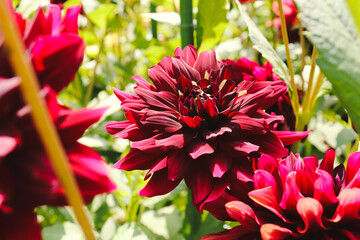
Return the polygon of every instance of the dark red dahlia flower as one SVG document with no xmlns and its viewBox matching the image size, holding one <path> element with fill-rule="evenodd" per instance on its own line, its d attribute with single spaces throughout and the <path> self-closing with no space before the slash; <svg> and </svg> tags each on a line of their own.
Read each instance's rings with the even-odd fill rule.
<svg viewBox="0 0 360 240">
<path fill-rule="evenodd" d="M 31 57 L 34 68 L 37 74 L 41 87 L 49 83 L 53 89 L 58 92 L 70 83 L 73 79 L 83 59 L 84 51 L 84 43 L 78 34 L 78 29 L 77 20 L 80 9 L 79 7 L 73 7 L 68 9 L 63 20 L 61 17 L 61 10 L 59 6 L 50 4 L 47 8 L 45 14 L 41 8 L 37 12 L 32 20 L 24 20 L 20 14 L 13 12 L 18 24 L 19 29 L 23 37 L 24 42 Z M 0 77 L 8 78 L 13 77 L 13 72 L 8 59 L 6 46 L 3 43 L 1 33 L 0 34 Z"/>
<path fill-rule="evenodd" d="M 224 196 L 220 202 L 225 203 L 226 212 L 233 220 L 238 221 L 242 225 L 220 233 L 203 236 L 202 240 L 217 239 L 304 239 L 360 239 L 360 217 L 359 213 L 360 207 L 360 152 L 353 153 L 348 159 L 346 171 L 342 164 L 333 169 L 335 154 L 333 150 L 329 150 L 319 166 L 317 157 L 301 158 L 297 155 L 292 154 L 288 157 L 279 161 L 265 154 L 259 159 L 251 180 L 252 188 L 245 197 L 239 186 L 235 191 L 231 190 L 230 195 Z M 244 181 L 240 179 L 236 184 L 243 185 Z"/>
<path fill-rule="evenodd" d="M 285 157 L 288 152 L 283 143 L 290 144 L 305 136 L 307 133 L 290 133 L 284 139 L 285 133 L 279 137 L 277 132 L 271 131 L 271 126 L 274 122 L 282 120 L 282 116 L 272 116 L 262 110 L 271 106 L 286 90 L 286 84 L 280 81 L 271 82 L 243 81 L 233 76 L 231 66 L 217 61 L 214 51 L 205 51 L 197 55 L 197 50 L 191 46 L 187 46 L 183 51 L 178 47 L 175 52 L 175 57 L 166 57 L 157 65 L 149 69 L 149 76 L 155 85 L 150 84 L 140 76 L 133 77 L 137 84 L 134 89 L 136 94 L 130 94 L 114 89 L 116 95 L 121 101 L 121 105 L 128 120 L 119 122 L 111 122 L 107 124 L 106 128 L 109 133 L 132 141 L 132 147 L 129 153 L 114 166 L 122 170 L 150 169 L 145 177 L 150 179 L 147 184 L 139 193 L 143 196 L 153 196 L 167 193 L 176 187 L 183 178 L 192 191 L 193 199 L 196 206 L 201 210 L 204 203 L 218 197 L 229 184 L 228 173 L 230 169 L 242 169 L 249 161 L 247 156 L 264 153 L 277 157 Z"/>
<path fill-rule="evenodd" d="M 270 62 L 265 62 L 262 67 L 256 62 L 243 57 L 236 61 L 228 59 L 222 61 L 225 63 L 231 64 L 234 74 L 237 79 L 256 81 L 281 81 L 279 77 L 273 72 L 273 68 Z M 294 114 L 289 96 L 287 92 L 286 92 L 278 98 L 277 103 L 265 110 L 271 114 L 283 115 L 286 122 L 274 124 L 274 129 L 281 130 L 295 130 L 295 125 L 296 119 Z"/>
<path fill-rule="evenodd" d="M 64 190 L 54 172 L 36 131 L 30 115 L 30 108 L 22 102 L 19 86 L 20 82 L 18 78 L 5 79 L 0 77 L 0 103 L 2 107 L 0 111 L 0 217 L 0 233 L 1 239 L 41 239 L 33 209 L 38 206 L 43 205 L 62 206 L 66 205 Z M 115 186 L 108 177 L 109 172 L 106 164 L 97 152 L 77 142 L 87 128 L 99 119 L 105 109 L 84 109 L 73 111 L 58 104 L 55 93 L 51 88 L 46 86 L 42 91 L 47 103 L 52 119 L 57 129 L 69 160 L 69 164 L 74 173 L 84 199 L 88 201 L 98 194 L 114 190 Z M 9 232 L 16 228 L 22 229 L 30 235 L 21 238 L 14 232 Z M 17 222 L 16 218 L 23 218 Z"/>
</svg>

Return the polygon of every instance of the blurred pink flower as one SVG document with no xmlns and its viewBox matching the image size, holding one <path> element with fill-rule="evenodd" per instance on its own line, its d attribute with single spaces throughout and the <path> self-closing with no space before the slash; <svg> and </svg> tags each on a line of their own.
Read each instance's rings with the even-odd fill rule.
<svg viewBox="0 0 360 240">
<path fill-rule="evenodd" d="M 129 153 L 114 166 L 122 170 L 149 169 L 145 179 L 151 178 L 146 186 L 140 191 L 140 195 L 149 197 L 170 192 L 184 179 L 187 185 L 191 190 L 194 204 L 201 211 L 203 204 L 216 198 L 226 189 L 230 182 L 229 175 L 230 170 L 236 169 L 243 170 L 249 163 L 248 156 L 263 153 L 269 154 L 275 157 L 285 157 L 289 152 L 284 146 L 305 137 L 308 133 L 298 132 L 286 132 L 287 135 L 271 131 L 270 125 L 283 119 L 282 116 L 275 116 L 267 114 L 263 110 L 273 105 L 286 90 L 286 84 L 281 81 L 242 81 L 232 76 L 232 66 L 217 61 L 214 50 L 201 52 L 198 56 L 196 48 L 188 45 L 183 51 L 178 47 L 175 51 L 175 57 L 166 57 L 157 65 L 149 69 L 149 76 L 155 85 L 150 84 L 140 76 L 133 77 L 137 84 L 134 89 L 136 94 L 130 94 L 114 89 L 115 94 L 121 101 L 121 105 L 128 120 L 119 122 L 109 122 L 106 127 L 107 131 L 117 137 L 128 139 L 132 141 L 132 147 Z"/>
<path fill-rule="evenodd" d="M 41 87 L 49 83 L 53 89 L 58 92 L 70 83 L 73 79 L 83 59 L 84 51 L 84 43 L 78 34 L 77 18 L 81 7 L 73 7 L 68 9 L 63 19 L 61 16 L 61 10 L 59 6 L 51 4 L 47 7 L 45 14 L 40 7 L 32 20 L 24 20 L 20 14 L 13 12 L 18 24 L 19 29 L 23 37 L 24 42 L 31 57 L 34 68 L 37 74 Z M 7 51 L 4 45 L 2 36 L 0 36 L 0 77 L 9 78 L 14 76 L 13 72 L 7 57 Z"/>
<path fill-rule="evenodd" d="M 348 159 L 346 171 L 342 164 L 333 169 L 335 154 L 334 150 L 329 150 L 319 165 L 316 157 L 307 157 L 303 159 L 298 155 L 291 155 L 279 161 L 267 155 L 263 155 L 258 161 L 252 177 L 248 182 L 253 187 L 245 197 L 241 187 L 246 182 L 238 177 L 238 182 L 233 184 L 239 184 L 235 191 L 231 189 L 230 194 L 217 201 L 225 203 L 226 214 L 231 218 L 242 225 L 220 233 L 207 235 L 200 240 L 219 239 L 280 239 L 360 239 L 360 219 L 359 215 L 360 205 L 360 152 L 353 153 Z M 221 210 L 212 206 L 217 212 Z M 222 205 L 217 206 L 223 209 Z"/>
</svg>

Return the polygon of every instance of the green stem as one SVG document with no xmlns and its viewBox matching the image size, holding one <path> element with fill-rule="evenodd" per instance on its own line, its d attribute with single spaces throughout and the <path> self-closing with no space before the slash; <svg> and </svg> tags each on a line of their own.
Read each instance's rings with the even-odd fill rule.
<svg viewBox="0 0 360 240">
<path fill-rule="evenodd" d="M 182 48 L 183 48 L 190 44 L 193 45 L 194 43 L 194 36 L 193 38 L 194 32 L 193 18 L 192 5 L 192 0 L 180 0 L 180 8 L 181 26 L 180 24 L 181 40 Z"/>
<path fill-rule="evenodd" d="M 273 23 L 274 17 L 273 11 L 272 10 L 273 0 L 269 0 L 269 10 L 270 14 L 271 28 L 272 37 L 273 41 L 272 40 L 273 46 L 273 48 L 276 49 L 276 38 L 275 31 Z"/>
<path fill-rule="evenodd" d="M 280 13 L 281 25 L 281 29 L 284 43 L 286 52 L 287 63 L 289 68 L 290 78 L 290 83 L 292 91 L 291 98 L 294 111 L 295 114 L 298 119 L 299 108 L 300 109 L 299 103 L 299 99 L 295 82 L 294 75 L 294 71 L 289 48 L 289 43 L 287 30 L 285 18 L 283 10 L 282 0 L 278 0 L 279 9 Z"/>
<path fill-rule="evenodd" d="M 311 66 L 309 78 L 308 85 L 305 93 L 304 100 L 302 106 L 303 112 L 305 112 L 309 111 L 309 104 L 310 98 L 312 91 L 312 87 L 314 75 L 316 65 L 315 61 L 317 56 L 317 53 L 315 47 L 313 49 L 311 60 Z"/>
<path fill-rule="evenodd" d="M 153 39 L 157 39 L 158 38 L 157 31 L 157 21 L 156 21 L 152 19 L 151 20 L 151 26 Z M 156 5 L 152 3 L 150 5 L 150 12 L 152 13 L 156 13 Z"/>
<path fill-rule="evenodd" d="M 307 51 L 306 52 L 305 40 L 303 32 L 303 27 L 301 22 L 299 20 L 299 29 L 300 43 L 302 51 L 301 54 L 301 71 L 299 72 L 303 73 L 302 72 L 304 68 L 306 63 L 305 62 L 305 58 Z M 304 89 L 304 80 L 302 74 L 301 73 L 302 84 L 302 89 Z"/>
<path fill-rule="evenodd" d="M 323 82 L 324 76 L 324 74 L 320 71 L 319 75 L 317 79 L 313 90 L 310 97 L 310 103 L 309 101 L 310 108 L 310 112 L 313 112 L 313 110 L 315 106 L 317 98 L 317 96 L 320 90 L 321 86 Z"/>
</svg>

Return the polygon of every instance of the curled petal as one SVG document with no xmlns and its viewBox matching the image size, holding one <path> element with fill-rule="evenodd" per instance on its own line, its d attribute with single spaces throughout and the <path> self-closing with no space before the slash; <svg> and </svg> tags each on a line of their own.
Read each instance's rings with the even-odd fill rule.
<svg viewBox="0 0 360 240">
<path fill-rule="evenodd" d="M 304 223 L 304 227 L 300 226 L 297 227 L 297 231 L 301 234 L 305 234 L 309 231 L 313 231 L 317 229 L 325 229 L 324 224 L 323 226 L 322 220 L 323 208 L 320 202 L 315 199 L 307 197 L 306 198 L 302 198 L 298 200 L 296 207 L 297 211 L 302 219 Z"/>
<path fill-rule="evenodd" d="M 335 151 L 332 149 L 331 149 L 326 152 L 324 157 L 320 164 L 319 168 L 327 172 L 332 176 L 333 174 L 333 168 L 335 157 Z"/>
<path fill-rule="evenodd" d="M 262 223 L 261 222 L 256 215 L 253 210 L 250 206 L 240 201 L 232 201 L 225 204 L 226 210 L 230 217 L 237 221 L 238 222 L 247 229 L 258 229 L 259 227 Z"/>
<path fill-rule="evenodd" d="M 319 175 L 314 184 L 314 198 L 320 202 L 325 208 L 330 207 L 337 203 L 339 201 L 338 200 L 335 195 L 334 190 L 334 185 L 332 177 L 329 173 L 323 170 L 319 169 L 317 171 L 318 175 Z"/>
<path fill-rule="evenodd" d="M 312 131 L 272 131 L 282 142 L 285 146 L 292 144 L 308 136 L 308 134 Z"/>
<path fill-rule="evenodd" d="M 194 159 L 195 159 L 205 154 L 210 154 L 214 152 L 215 150 L 213 146 L 212 146 L 207 142 L 201 139 L 193 141 L 191 142 L 193 143 L 189 144 L 188 149 L 189 155 Z"/>
<path fill-rule="evenodd" d="M 358 188 L 346 188 L 342 190 L 338 196 L 339 202 L 338 206 L 335 213 L 333 217 L 330 221 L 333 222 L 337 223 L 341 221 L 358 221 L 360 218 L 360 189 Z"/>
<path fill-rule="evenodd" d="M 219 233 L 211 234 L 206 235 L 200 238 L 200 240 L 237 240 L 241 239 L 246 240 L 250 240 L 257 239 L 259 236 L 258 231 L 250 231 L 242 226 L 237 226 L 230 230 L 226 230 Z"/>
<path fill-rule="evenodd" d="M 215 154 L 213 154 L 210 156 L 209 157 L 210 170 L 212 173 L 213 177 L 217 178 L 221 178 L 230 168 L 231 167 L 232 159 L 228 157 L 220 152 L 215 152 Z"/>
<path fill-rule="evenodd" d="M 352 154 L 351 154 L 348 159 L 347 164 L 347 168 L 345 178 L 346 184 L 349 184 L 354 177 L 356 175 L 360 168 L 360 152 L 356 152 Z"/>
<path fill-rule="evenodd" d="M 294 235 L 292 231 L 289 229 L 273 224 L 265 224 L 261 226 L 260 230 L 262 239 L 265 240 L 279 240 L 286 239 L 290 236 Z"/>
<path fill-rule="evenodd" d="M 205 51 L 200 53 L 195 63 L 194 64 L 194 68 L 200 73 L 201 77 L 202 77 L 204 78 L 206 71 L 209 75 L 212 71 L 216 70 L 218 70 L 220 69 L 220 65 L 216 59 L 216 56 L 215 51 L 211 50 L 209 51 Z"/>
<path fill-rule="evenodd" d="M 169 180 L 168 177 L 167 169 L 165 168 L 161 170 L 154 173 L 153 174 L 150 179 L 147 183 L 145 187 L 138 191 L 140 196 L 151 197 L 165 194 L 173 190 L 180 182 L 180 180 L 174 181 Z"/>
<path fill-rule="evenodd" d="M 303 197 L 297 184 L 296 177 L 296 172 L 291 172 L 287 175 L 285 184 L 284 189 L 283 197 L 280 203 L 280 207 L 285 210 L 293 213 L 296 212 L 296 205 L 298 200 Z"/>
</svg>

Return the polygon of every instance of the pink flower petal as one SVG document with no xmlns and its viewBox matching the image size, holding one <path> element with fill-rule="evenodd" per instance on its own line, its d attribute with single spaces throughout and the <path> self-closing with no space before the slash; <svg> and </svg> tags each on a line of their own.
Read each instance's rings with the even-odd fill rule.
<svg viewBox="0 0 360 240">
<path fill-rule="evenodd" d="M 191 144 L 188 145 L 188 151 L 190 156 L 194 159 L 196 159 L 201 156 L 205 154 L 210 154 L 214 152 L 215 150 L 213 146 L 212 146 L 207 142 L 201 139 L 197 139 L 199 140 L 192 141 Z"/>
<path fill-rule="evenodd" d="M 161 66 L 157 65 L 156 65 L 152 67 L 148 70 L 148 72 L 149 78 L 152 80 L 158 91 L 169 91 L 175 93 L 177 93 L 177 89 L 176 85 L 177 83 L 175 79 L 169 76 L 170 75 L 166 72 L 164 70 Z"/>
<path fill-rule="evenodd" d="M 360 168 L 360 152 L 356 152 L 352 154 L 351 154 L 348 159 L 347 164 L 347 168 L 345 178 L 346 183 L 349 184 L 354 177 L 356 175 Z"/>
<path fill-rule="evenodd" d="M 319 168 L 329 173 L 331 177 L 333 174 L 334 163 L 335 157 L 335 151 L 332 149 L 331 149 L 326 152 L 324 157 L 320 164 Z"/>
<path fill-rule="evenodd" d="M 305 234 L 310 231 L 316 231 L 316 230 L 320 231 L 325 228 L 322 221 L 323 208 L 320 202 L 315 199 L 308 197 L 304 198 L 302 198 L 298 200 L 296 207 L 297 210 L 304 223 L 304 226 L 299 226 L 297 227 L 297 231 L 301 234 Z"/>
<path fill-rule="evenodd" d="M 272 131 L 282 142 L 285 146 L 288 145 L 292 144 L 308 136 L 308 134 L 312 131 Z"/>
<path fill-rule="evenodd" d="M 338 202 L 338 200 L 335 195 L 333 179 L 328 172 L 324 171 L 325 170 L 318 169 L 317 171 L 318 177 L 315 182 L 314 185 L 314 198 L 317 200 L 324 206 L 325 210 L 329 207 L 331 207 Z"/>
<path fill-rule="evenodd" d="M 194 64 L 194 69 L 196 69 L 200 74 L 203 79 L 204 77 L 206 72 L 209 74 L 213 71 L 221 69 L 220 68 L 220 66 L 217 60 L 216 59 L 216 55 L 214 51 L 212 50 L 208 51 L 205 51 L 200 53 L 195 63 Z"/>
<path fill-rule="evenodd" d="M 210 171 L 211 171 L 214 178 L 220 178 L 228 171 L 231 166 L 232 162 L 232 159 L 227 157 L 226 155 L 220 152 L 216 152 L 210 156 L 209 157 L 209 161 Z"/>
<path fill-rule="evenodd" d="M 293 232 L 289 229 L 273 224 L 270 223 L 262 225 L 260 230 L 262 239 L 265 240 L 278 240 L 287 239 L 288 237 L 293 235 Z"/>
<path fill-rule="evenodd" d="M 251 240 L 258 239 L 259 235 L 255 230 L 255 232 L 251 232 L 242 226 L 237 226 L 230 230 L 226 230 L 219 233 L 211 234 L 206 235 L 200 238 L 200 240 L 240 240 L 238 239 L 247 240 Z"/>
<path fill-rule="evenodd" d="M 350 221 L 358 221 L 360 218 L 360 188 L 346 188 L 342 190 L 338 196 L 339 202 L 338 206 L 334 215 L 330 221 L 336 223 Z"/>
<path fill-rule="evenodd" d="M 279 205 L 283 209 L 287 211 L 292 213 L 296 212 L 296 205 L 298 200 L 303 197 L 297 184 L 296 177 L 296 172 L 292 171 L 294 172 L 291 172 L 287 175 L 285 184 L 283 192 L 283 197 Z"/>
<path fill-rule="evenodd" d="M 255 230 L 259 229 L 260 225 L 262 225 L 261 221 L 258 218 L 251 207 L 248 205 L 240 201 L 233 201 L 226 203 L 225 208 L 226 206 L 226 210 L 231 218 L 240 223 L 245 228 L 249 230 Z"/>
</svg>

